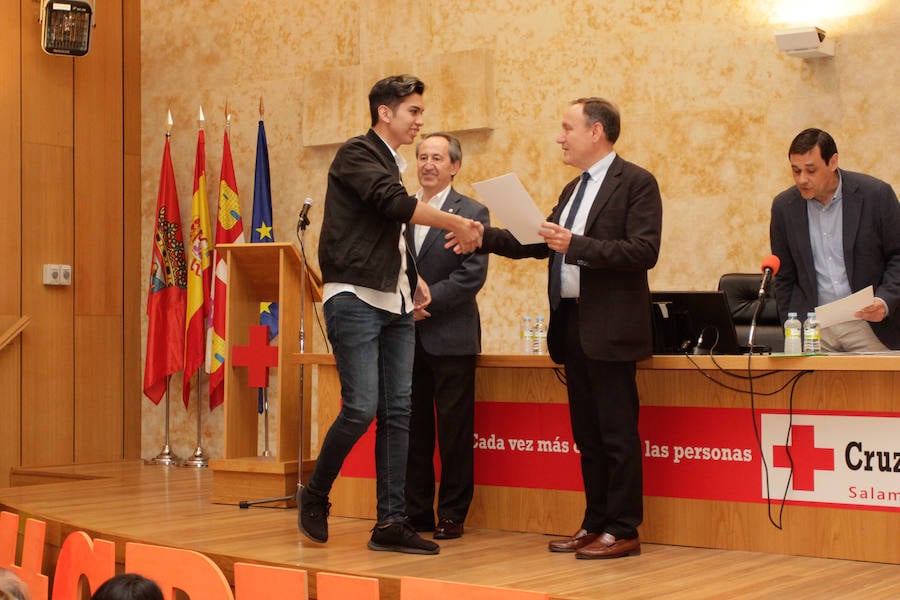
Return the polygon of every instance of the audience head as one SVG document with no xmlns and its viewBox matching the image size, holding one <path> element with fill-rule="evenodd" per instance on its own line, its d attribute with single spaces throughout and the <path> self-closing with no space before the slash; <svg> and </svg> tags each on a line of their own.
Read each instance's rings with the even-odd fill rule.
<svg viewBox="0 0 900 600">
<path fill-rule="evenodd" d="M 27 586 L 22 579 L 11 570 L 4 568 L 0 568 L 0 600 L 32 600 Z"/>
<path fill-rule="evenodd" d="M 164 596 L 159 586 L 152 580 L 136 573 L 124 573 L 110 578 L 99 587 L 91 597 L 91 600 L 163 600 Z"/>
</svg>

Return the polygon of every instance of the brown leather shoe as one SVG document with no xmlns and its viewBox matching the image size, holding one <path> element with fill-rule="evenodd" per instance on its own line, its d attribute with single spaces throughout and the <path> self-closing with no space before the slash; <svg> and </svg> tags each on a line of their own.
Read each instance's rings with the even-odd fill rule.
<svg viewBox="0 0 900 600">
<path fill-rule="evenodd" d="M 440 519 L 437 525 L 434 529 L 433 539 L 455 539 L 462 536 L 464 530 L 463 523 L 448 519 Z"/>
<path fill-rule="evenodd" d="M 569 538 L 563 539 L 559 539 L 549 542 L 549 550 L 552 552 L 573 552 L 594 542 L 600 534 L 590 533 L 583 529 L 581 529 Z"/>
<path fill-rule="evenodd" d="M 640 542 L 638 537 L 630 539 L 617 539 L 609 533 L 603 533 L 592 543 L 576 550 L 576 558 L 581 559 L 604 559 L 624 557 L 630 554 L 640 554 Z"/>
</svg>

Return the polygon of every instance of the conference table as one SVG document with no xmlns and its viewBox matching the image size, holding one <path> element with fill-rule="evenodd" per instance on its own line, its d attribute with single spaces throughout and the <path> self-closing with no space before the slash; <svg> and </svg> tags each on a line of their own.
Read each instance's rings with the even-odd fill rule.
<svg viewBox="0 0 900 600">
<path fill-rule="evenodd" d="M 657 355 L 638 363 L 637 380 L 641 404 L 640 424 L 644 461 L 644 521 L 639 530 L 643 542 L 895 563 L 900 563 L 900 355 L 746 356 Z M 477 361 L 475 451 L 476 488 L 466 527 L 568 535 L 578 529 L 584 509 L 578 455 L 569 427 L 564 370 L 544 355 L 484 354 Z M 374 436 L 371 429 L 349 456 L 331 494 L 333 515 L 374 518 Z M 319 442 L 339 410 L 340 389 L 332 356 L 325 354 L 296 354 L 295 361 L 315 368 L 315 422 Z"/>
</svg>

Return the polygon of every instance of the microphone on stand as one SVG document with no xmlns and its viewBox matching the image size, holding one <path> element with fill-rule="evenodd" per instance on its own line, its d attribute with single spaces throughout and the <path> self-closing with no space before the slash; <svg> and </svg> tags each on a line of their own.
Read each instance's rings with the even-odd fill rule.
<svg viewBox="0 0 900 600">
<path fill-rule="evenodd" d="M 308 213 L 313 202 L 311 198 L 306 198 L 299 213 L 297 227 L 297 231 L 305 230 L 310 223 L 308 217 Z"/>
<path fill-rule="evenodd" d="M 780 259 L 774 255 L 768 255 L 763 261 L 761 266 L 763 274 L 760 287 L 758 294 L 758 299 L 763 300 L 767 293 L 768 286 L 771 280 L 777 273 L 780 267 Z"/>
<path fill-rule="evenodd" d="M 763 273 L 760 286 L 758 293 L 757 303 L 751 320 L 748 338 L 748 343 L 747 347 L 750 354 L 762 354 L 770 352 L 770 348 L 766 346 L 756 346 L 754 343 L 754 338 L 757 320 L 766 299 L 768 285 L 777 273 L 780 267 L 780 259 L 774 255 L 769 255 L 763 261 L 761 267 Z"/>
</svg>

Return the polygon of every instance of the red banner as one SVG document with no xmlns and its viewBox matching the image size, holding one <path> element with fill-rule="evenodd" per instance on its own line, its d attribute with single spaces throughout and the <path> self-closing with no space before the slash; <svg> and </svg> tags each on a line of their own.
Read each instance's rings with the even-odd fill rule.
<svg viewBox="0 0 900 600">
<path fill-rule="evenodd" d="M 755 428 L 750 409 L 643 406 L 639 417 L 642 443 L 644 495 L 652 496 L 764 503 L 767 496 L 778 500 L 787 493 L 788 503 L 833 505 L 867 509 L 900 511 L 900 445 L 892 440 L 900 439 L 900 415 L 811 412 L 757 411 Z M 475 483 L 481 485 L 578 491 L 583 490 L 578 450 L 572 440 L 567 404 L 481 402 L 476 404 L 475 427 Z M 347 458 L 341 475 L 374 479 L 374 424 Z M 765 466 L 760 455 L 757 430 L 765 452 Z"/>
</svg>

